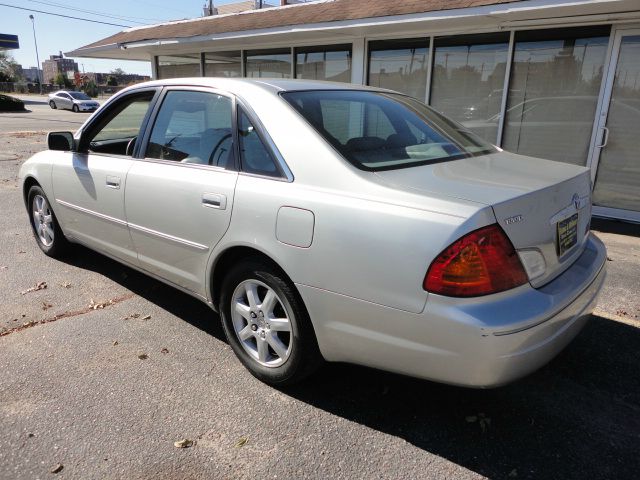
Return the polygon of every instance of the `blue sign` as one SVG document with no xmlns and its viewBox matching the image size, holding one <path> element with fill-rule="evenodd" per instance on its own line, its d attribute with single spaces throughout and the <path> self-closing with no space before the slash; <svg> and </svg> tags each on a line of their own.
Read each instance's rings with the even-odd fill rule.
<svg viewBox="0 0 640 480">
<path fill-rule="evenodd" d="M 19 45 L 18 36 L 9 34 L 0 34 L 0 49 L 18 49 Z"/>
</svg>

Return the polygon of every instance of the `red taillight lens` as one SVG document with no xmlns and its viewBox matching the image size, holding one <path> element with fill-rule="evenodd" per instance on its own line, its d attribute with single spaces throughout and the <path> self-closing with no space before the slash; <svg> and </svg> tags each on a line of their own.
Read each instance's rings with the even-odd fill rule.
<svg viewBox="0 0 640 480">
<path fill-rule="evenodd" d="M 463 297 L 480 296 L 504 291 L 526 283 L 528 279 L 527 275 L 513 246 L 504 232 L 496 223 L 469 233 L 455 242 L 443 251 L 431 264 L 424 279 L 423 288 L 429 292 L 448 296 Z"/>
</svg>

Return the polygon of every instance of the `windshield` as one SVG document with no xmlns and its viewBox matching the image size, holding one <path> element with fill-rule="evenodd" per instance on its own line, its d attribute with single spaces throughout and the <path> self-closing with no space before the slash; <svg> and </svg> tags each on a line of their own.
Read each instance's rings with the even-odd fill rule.
<svg viewBox="0 0 640 480">
<path fill-rule="evenodd" d="M 91 98 L 85 94 L 81 92 L 68 92 L 69 95 L 78 100 L 91 100 Z"/>
<path fill-rule="evenodd" d="M 382 170 L 402 168 L 496 152 L 495 147 L 465 129 L 462 125 L 450 120 L 414 99 L 400 94 L 367 91 L 327 90 L 315 91 L 286 92 L 281 95 L 330 143 L 351 163 L 364 170 Z"/>
</svg>

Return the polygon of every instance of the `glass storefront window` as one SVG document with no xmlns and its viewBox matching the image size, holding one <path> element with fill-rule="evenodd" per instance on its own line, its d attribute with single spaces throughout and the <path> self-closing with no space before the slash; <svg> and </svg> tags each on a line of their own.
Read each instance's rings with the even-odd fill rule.
<svg viewBox="0 0 640 480">
<path fill-rule="evenodd" d="M 303 47 L 295 49 L 296 67 L 296 78 L 305 79 L 324 80 L 342 82 L 351 82 L 351 45 L 335 45 L 333 46 Z"/>
<path fill-rule="evenodd" d="M 241 77 L 241 55 L 240 51 L 232 51 L 230 52 L 208 52 L 204 54 L 205 69 L 204 73 L 206 77 Z"/>
<path fill-rule="evenodd" d="M 252 78 L 291 78 L 292 62 L 291 49 L 281 49 L 279 50 L 255 50 L 246 52 L 246 77 Z"/>
<path fill-rule="evenodd" d="M 435 40 L 433 69 L 430 102 L 432 107 L 464 125 L 472 131 L 491 143 L 496 143 L 497 139 L 498 124 L 503 94 L 506 61 L 507 63 L 509 34 L 491 34 L 489 35 L 473 35 L 439 38 Z"/>
<path fill-rule="evenodd" d="M 567 162 L 580 165 L 586 164 L 608 43 L 609 27 L 584 28 L 517 32 L 515 44 L 502 146 L 506 150 L 522 154 Z"/>
<path fill-rule="evenodd" d="M 423 101 L 425 100 L 427 77 L 429 40 L 425 38 L 419 39 L 373 41 L 369 42 L 369 54 L 368 85 L 390 89 L 404 93 Z"/>
<path fill-rule="evenodd" d="M 640 158 L 638 154 L 640 125 L 640 35 L 622 36 L 606 124 L 609 132 L 605 146 L 601 150 L 594 192 L 594 204 L 602 206 L 640 212 Z"/>
<path fill-rule="evenodd" d="M 196 77 L 201 76 L 200 67 L 200 53 L 196 53 L 190 54 L 164 56 L 157 56 L 157 78 L 162 79 L 185 77 Z"/>
</svg>

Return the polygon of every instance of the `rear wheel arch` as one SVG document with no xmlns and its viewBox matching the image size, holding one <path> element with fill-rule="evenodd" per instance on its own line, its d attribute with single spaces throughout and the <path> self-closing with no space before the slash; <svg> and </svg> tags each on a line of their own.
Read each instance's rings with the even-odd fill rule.
<svg viewBox="0 0 640 480">
<path fill-rule="evenodd" d="M 227 249 L 219 254 L 214 262 L 210 272 L 210 291 L 212 303 L 216 309 L 218 309 L 220 300 L 222 285 L 226 276 L 231 270 L 233 266 L 243 260 L 250 259 L 254 259 L 269 264 L 278 270 L 283 274 L 293 283 L 290 276 L 286 272 L 279 264 L 268 255 L 257 249 L 245 246 L 235 246 Z"/>
</svg>

